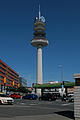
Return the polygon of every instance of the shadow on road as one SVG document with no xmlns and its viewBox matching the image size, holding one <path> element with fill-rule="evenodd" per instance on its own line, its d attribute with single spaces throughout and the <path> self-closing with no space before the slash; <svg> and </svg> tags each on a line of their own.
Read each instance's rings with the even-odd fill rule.
<svg viewBox="0 0 80 120">
<path fill-rule="evenodd" d="M 60 112 L 55 112 L 56 114 L 64 116 L 74 120 L 74 112 L 72 111 L 58 111 Z"/>
</svg>

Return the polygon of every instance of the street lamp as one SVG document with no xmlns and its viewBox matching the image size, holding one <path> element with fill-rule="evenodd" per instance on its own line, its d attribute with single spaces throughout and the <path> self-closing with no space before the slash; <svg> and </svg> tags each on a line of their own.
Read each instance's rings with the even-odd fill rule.
<svg viewBox="0 0 80 120">
<path fill-rule="evenodd" d="M 61 79 L 62 82 L 63 80 L 63 65 L 62 66 L 61 64 L 57 66 L 61 69 L 60 70 L 61 74 L 60 73 Z"/>
<path fill-rule="evenodd" d="M 63 65 L 59 64 L 61 65 L 58 65 L 60 69 L 61 75 L 61 84 L 62 82 L 61 87 L 61 92 L 63 97 L 64 91 L 64 86 L 63 73 Z"/>
</svg>

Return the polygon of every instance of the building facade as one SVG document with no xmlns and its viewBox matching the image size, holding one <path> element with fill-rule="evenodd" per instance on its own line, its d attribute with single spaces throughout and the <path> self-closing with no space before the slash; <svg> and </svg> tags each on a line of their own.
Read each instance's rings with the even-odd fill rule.
<svg viewBox="0 0 80 120">
<path fill-rule="evenodd" d="M 18 73 L 17 73 L 5 63 L 1 60 L 0 61 L 0 91 L 3 92 L 4 92 L 5 89 L 10 87 L 13 88 L 18 88 L 19 84 L 19 77 Z"/>
<path fill-rule="evenodd" d="M 27 80 L 22 77 L 19 78 L 20 82 L 20 86 L 23 87 L 27 87 Z"/>
<path fill-rule="evenodd" d="M 80 120 L 80 73 L 77 73 L 73 75 L 75 80 L 75 85 L 74 98 L 74 114 L 75 120 Z"/>
</svg>

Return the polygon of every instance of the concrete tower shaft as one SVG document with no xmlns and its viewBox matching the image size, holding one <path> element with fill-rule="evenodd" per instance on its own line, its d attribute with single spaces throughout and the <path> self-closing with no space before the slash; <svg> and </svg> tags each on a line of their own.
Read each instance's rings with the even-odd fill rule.
<svg viewBox="0 0 80 120">
<path fill-rule="evenodd" d="M 37 57 L 37 82 L 36 80 L 37 84 L 42 84 L 43 82 L 43 77 L 42 73 L 43 75 L 42 68 L 42 48 L 40 47 L 38 47 L 38 51 L 37 54 L 38 52 Z"/>
</svg>

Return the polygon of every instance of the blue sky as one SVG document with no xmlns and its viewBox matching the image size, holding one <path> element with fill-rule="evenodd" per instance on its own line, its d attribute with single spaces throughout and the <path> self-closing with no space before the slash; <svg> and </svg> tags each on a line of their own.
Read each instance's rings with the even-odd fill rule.
<svg viewBox="0 0 80 120">
<path fill-rule="evenodd" d="M 63 80 L 66 81 L 74 81 L 73 76 L 74 73 L 80 73 L 80 1 L 78 0 L 28 0 L 0 0 L 0 51 L 0 59 L 2 60 L 6 63 L 20 75 L 26 79 L 27 79 L 28 86 L 31 86 L 31 84 L 36 82 L 36 61 L 37 63 L 36 57 L 37 53 L 37 49 L 30 44 L 31 41 L 33 37 L 33 25 L 35 17 L 38 15 L 38 5 L 40 2 L 41 8 L 41 12 L 44 17 L 45 17 L 46 21 L 46 27 L 47 39 L 49 40 L 49 44 L 47 47 L 43 48 L 43 80 L 44 82 L 53 81 L 58 80 L 56 81 L 61 81 L 61 67 L 58 66 L 61 65 L 63 66 Z"/>
</svg>

